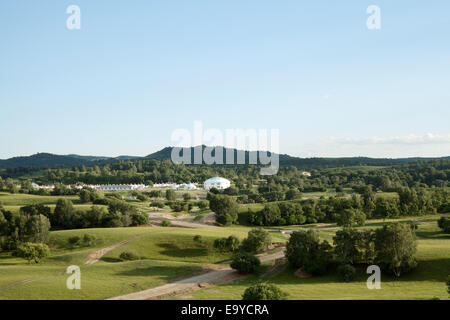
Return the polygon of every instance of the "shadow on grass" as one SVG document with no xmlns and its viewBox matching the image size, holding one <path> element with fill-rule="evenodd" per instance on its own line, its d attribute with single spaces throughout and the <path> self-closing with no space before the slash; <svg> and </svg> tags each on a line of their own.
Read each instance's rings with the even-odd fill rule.
<svg viewBox="0 0 450 320">
<path fill-rule="evenodd" d="M 139 276 L 159 276 L 160 279 L 169 280 L 173 279 L 181 275 L 185 275 L 196 271 L 200 269 L 199 267 L 191 266 L 182 266 L 184 267 L 176 266 L 153 266 L 149 267 L 140 267 L 130 270 L 118 272 L 114 275 L 123 276 L 130 276 L 134 277 Z"/>
<path fill-rule="evenodd" d="M 178 246 L 174 244 L 170 243 L 161 243 L 157 245 L 162 248 L 166 249 L 160 253 L 162 254 L 173 257 L 203 257 L 208 256 L 208 250 L 205 248 L 181 248 Z"/>
<path fill-rule="evenodd" d="M 416 231 L 416 235 L 421 238 L 428 239 L 450 239 L 450 234 L 446 234 L 441 231 L 433 231 L 419 230 L 421 231 Z"/>
<path fill-rule="evenodd" d="M 120 258 L 108 257 L 103 257 L 99 260 L 106 262 L 111 263 L 123 262 Z"/>
</svg>

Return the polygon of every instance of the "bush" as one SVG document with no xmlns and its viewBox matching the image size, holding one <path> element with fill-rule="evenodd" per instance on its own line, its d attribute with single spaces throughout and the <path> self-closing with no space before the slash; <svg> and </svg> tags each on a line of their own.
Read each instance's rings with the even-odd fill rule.
<svg viewBox="0 0 450 320">
<path fill-rule="evenodd" d="M 164 227 L 169 227 L 171 224 L 172 223 L 168 220 L 164 220 L 161 222 L 161 226 Z"/>
<path fill-rule="evenodd" d="M 196 235 L 193 237 L 193 241 L 197 243 L 202 243 L 202 239 L 201 235 Z"/>
<path fill-rule="evenodd" d="M 450 218 L 442 217 L 438 220 L 438 227 L 442 229 L 445 233 L 450 233 Z"/>
<path fill-rule="evenodd" d="M 248 236 L 242 243 L 242 250 L 246 252 L 256 252 L 265 250 L 270 243 L 271 242 L 271 238 L 269 233 L 261 228 L 255 228 L 250 231 L 249 230 Z"/>
<path fill-rule="evenodd" d="M 131 252 L 125 251 L 126 252 L 122 252 L 119 256 L 120 259 L 124 261 L 130 261 L 137 260 L 140 258 L 137 255 Z"/>
<path fill-rule="evenodd" d="M 199 200 L 196 204 L 199 208 L 199 209 L 203 210 L 207 208 L 208 206 L 208 201 L 204 200 L 200 201 Z"/>
<path fill-rule="evenodd" d="M 96 237 L 93 235 L 88 234 L 84 234 L 83 238 L 82 239 L 83 245 L 88 246 L 92 246 L 94 245 L 96 241 Z"/>
<path fill-rule="evenodd" d="M 131 215 L 131 221 L 132 219 L 131 225 L 135 226 L 144 225 L 148 225 L 149 223 L 149 219 L 147 214 L 143 213 L 135 213 Z"/>
<path fill-rule="evenodd" d="M 75 236 L 68 238 L 68 241 L 69 245 L 74 246 L 78 244 L 79 244 L 80 240 L 80 237 L 78 236 Z"/>
<path fill-rule="evenodd" d="M 214 243 L 214 248 L 215 248 L 221 251 L 229 251 L 233 252 L 238 250 L 239 248 L 240 242 L 238 238 L 232 235 L 227 238 L 220 238 L 215 240 Z"/>
<path fill-rule="evenodd" d="M 236 255 L 233 259 L 232 263 L 230 264 L 231 268 L 232 268 L 236 270 L 240 273 L 253 273 L 257 271 L 260 265 L 260 261 L 257 257 L 252 254 L 248 253 L 241 253 Z"/>
<path fill-rule="evenodd" d="M 191 200 L 191 195 L 188 193 L 184 193 L 182 196 L 184 201 L 188 201 Z"/>
<path fill-rule="evenodd" d="M 154 201 L 152 202 L 151 202 L 150 206 L 153 207 L 162 208 L 160 209 L 164 208 L 164 203 L 160 201 Z"/>
<path fill-rule="evenodd" d="M 345 282 L 349 282 L 353 281 L 356 275 L 356 269 L 352 266 L 348 264 L 343 264 L 345 265 L 340 265 L 337 269 L 337 273 L 340 279 Z"/>
<path fill-rule="evenodd" d="M 247 288 L 243 295 L 243 300 L 283 300 L 287 298 L 287 294 L 274 285 L 272 284 L 259 283 Z"/>
</svg>

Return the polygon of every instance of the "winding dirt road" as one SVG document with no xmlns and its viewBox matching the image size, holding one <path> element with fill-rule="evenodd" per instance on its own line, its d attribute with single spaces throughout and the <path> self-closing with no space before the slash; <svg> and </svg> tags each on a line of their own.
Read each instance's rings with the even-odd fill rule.
<svg viewBox="0 0 450 320">
<path fill-rule="evenodd" d="M 149 289 L 137 292 L 115 297 L 106 300 L 143 300 L 160 299 L 188 292 L 191 292 L 215 285 L 222 284 L 247 277 L 246 275 L 242 275 L 227 266 L 220 270 L 216 270 L 177 281 Z M 284 250 L 282 250 L 277 252 L 260 256 L 259 258 L 262 263 L 276 260 L 284 257 Z"/>
</svg>

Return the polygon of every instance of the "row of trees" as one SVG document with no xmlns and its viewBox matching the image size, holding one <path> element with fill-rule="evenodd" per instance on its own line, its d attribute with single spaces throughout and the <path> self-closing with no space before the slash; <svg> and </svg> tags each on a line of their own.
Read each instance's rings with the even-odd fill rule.
<svg viewBox="0 0 450 320">
<path fill-rule="evenodd" d="M 0 208 L 0 237 L 2 241 L 2 247 L 6 249 L 14 249 L 21 243 L 25 242 L 38 243 L 46 243 L 49 238 L 49 233 L 50 229 L 72 229 L 96 227 L 122 227 L 149 224 L 148 215 L 136 211 L 135 208 L 124 201 L 116 199 L 108 199 L 108 207 L 94 205 L 87 211 L 77 210 L 69 199 L 59 199 L 54 210 L 47 206 L 40 204 L 21 207 L 18 213 L 14 213 L 3 208 Z"/>
<path fill-rule="evenodd" d="M 333 239 L 334 247 L 329 244 L 326 240 L 320 241 L 318 233 L 312 230 L 293 232 L 287 244 L 286 251 L 286 256 L 290 264 L 294 267 L 313 274 L 324 274 L 328 271 L 331 264 L 335 262 L 339 264 L 338 270 L 345 280 L 350 280 L 354 274 L 354 266 L 360 264 L 366 265 L 377 264 L 385 271 L 395 275 L 396 277 L 415 268 L 417 264 L 414 255 L 417 249 L 417 244 L 414 229 L 410 224 L 400 223 L 386 225 L 379 229 L 373 230 L 360 231 L 350 228 L 344 228 L 336 233 Z"/>
<path fill-rule="evenodd" d="M 242 197 L 239 201 L 253 201 L 256 196 L 263 196 L 267 201 L 282 200 L 289 200 L 290 193 L 318 191 L 324 191 L 332 188 L 338 190 L 345 188 L 350 188 L 356 191 L 365 186 L 372 185 L 375 190 L 391 192 L 403 187 L 413 187 L 417 184 L 426 188 L 443 188 L 449 186 L 450 176 L 450 160 L 430 161 L 419 161 L 407 164 L 391 165 L 384 168 L 366 166 L 356 167 L 336 167 L 329 170 L 328 165 L 320 166 L 320 162 L 311 172 L 311 177 L 304 176 L 301 172 L 305 169 L 292 166 L 282 166 L 276 175 L 270 176 L 265 176 L 263 181 L 259 173 L 259 166 L 254 165 L 228 166 L 186 165 L 176 165 L 169 161 L 147 160 L 136 161 L 123 161 L 116 163 L 90 167 L 76 166 L 69 168 L 61 168 L 49 169 L 36 181 L 46 184 L 62 183 L 67 184 L 75 184 L 79 182 L 89 184 L 105 184 L 144 183 L 148 185 L 155 183 L 170 182 L 183 183 L 203 181 L 212 176 L 219 175 L 234 181 Z M 9 169 L 4 175 L 6 179 L 10 171 L 12 176 L 20 176 L 20 172 L 13 172 Z M 254 185 L 259 185 L 258 191 L 256 195 L 252 193 Z M 0 189 L 4 183 L 0 179 Z M 25 169 L 24 174 L 29 172 Z"/>
<path fill-rule="evenodd" d="M 434 214 L 438 212 L 446 212 L 450 196 L 446 189 L 437 189 L 432 191 L 422 188 L 401 188 L 398 192 L 398 197 L 376 197 L 370 186 L 364 188 L 362 195 L 356 194 L 350 198 L 330 197 L 327 199 L 323 198 L 316 200 L 299 200 L 266 204 L 263 210 L 255 212 L 249 210 L 247 219 L 250 224 L 263 226 L 280 225 L 288 225 L 323 222 L 336 222 L 341 226 L 362 225 L 367 218 L 396 218 L 402 216 L 414 216 L 419 215 Z"/>
</svg>

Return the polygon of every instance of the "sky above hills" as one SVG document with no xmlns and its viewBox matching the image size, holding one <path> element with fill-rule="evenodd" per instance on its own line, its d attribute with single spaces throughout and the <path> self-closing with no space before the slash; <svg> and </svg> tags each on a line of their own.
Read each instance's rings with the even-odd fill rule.
<svg viewBox="0 0 450 320">
<path fill-rule="evenodd" d="M 206 1 L 86 1 L 25 1 L 3 0 L 0 4 L 0 116 L 1 122 L 0 159 L 40 152 L 114 156 L 125 154 L 143 156 L 175 143 L 170 138 L 175 129 L 184 128 L 192 132 L 194 121 L 201 121 L 205 129 L 280 129 L 280 152 L 302 157 L 321 156 L 334 157 L 345 156 L 391 157 L 450 156 L 450 46 L 449 1 L 418 2 L 404 1 L 254 1 Z M 67 7 L 74 4 L 81 8 L 81 28 L 77 30 L 66 29 Z M 381 10 L 381 30 L 369 30 L 366 26 L 368 5 L 378 5 Z"/>
</svg>

